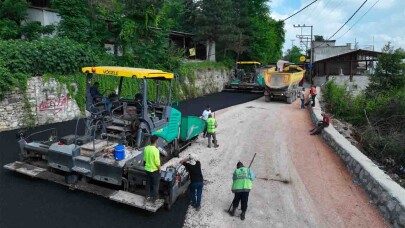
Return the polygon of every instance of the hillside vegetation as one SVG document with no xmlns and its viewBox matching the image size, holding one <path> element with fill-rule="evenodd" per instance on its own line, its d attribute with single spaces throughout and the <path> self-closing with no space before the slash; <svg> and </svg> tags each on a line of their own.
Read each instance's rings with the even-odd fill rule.
<svg viewBox="0 0 405 228">
<path fill-rule="evenodd" d="M 337 85 L 332 81 L 327 82 L 325 86 L 324 95 L 328 110 L 336 117 L 347 121 L 351 123 L 356 127 L 358 138 L 365 152 L 380 163 L 388 171 L 396 173 L 400 178 L 405 179 L 405 65 L 401 60 L 405 58 L 405 53 L 403 49 L 395 49 L 388 43 L 383 49 L 374 74 L 370 76 L 370 83 L 365 92 L 355 97 L 348 92 L 346 86 Z"/>
<path fill-rule="evenodd" d="M 178 73 L 179 80 L 175 87 L 175 96 L 180 88 L 186 93 L 176 98 L 181 100 L 195 96 L 195 88 L 189 87 L 185 81 L 192 82 L 196 79 L 192 70 L 208 68 L 214 69 L 223 68 L 231 68 L 237 59 L 256 60 L 264 63 L 277 60 L 280 56 L 284 37 L 283 23 L 271 18 L 269 7 L 264 0 L 203 0 L 199 1 L 185 0 L 146 0 L 140 1 L 112 0 L 53 0 L 51 7 L 62 17 L 59 25 L 42 26 L 37 22 L 30 22 L 26 20 L 29 3 L 24 0 L 5 0 L 0 2 L 0 99 L 11 89 L 17 87 L 24 89 L 28 77 L 39 76 L 56 77 L 59 81 L 68 83 L 72 81 L 79 83 L 78 87 L 83 88 L 80 70 L 82 66 L 114 65 L 158 69 Z M 208 62 L 194 63 L 186 63 L 182 61 L 187 51 L 170 42 L 168 38 L 171 31 L 194 33 L 194 45 L 216 42 L 217 64 Z M 116 85 L 110 79 L 100 79 L 102 89 L 110 89 Z M 124 94 L 132 94 L 137 92 L 137 86 L 124 86 Z M 115 43 L 112 53 L 107 53 L 104 47 L 105 43 Z M 81 106 L 84 97 L 80 92 L 75 98 Z"/>
</svg>

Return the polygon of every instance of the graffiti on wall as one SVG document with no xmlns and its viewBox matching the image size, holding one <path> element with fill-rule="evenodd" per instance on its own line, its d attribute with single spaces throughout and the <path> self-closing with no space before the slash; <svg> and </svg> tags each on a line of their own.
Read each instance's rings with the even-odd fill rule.
<svg viewBox="0 0 405 228">
<path fill-rule="evenodd" d="M 49 97 L 47 94 L 45 97 L 40 103 L 38 107 L 40 112 L 49 111 L 53 111 L 54 114 L 56 114 L 67 108 L 69 104 L 69 94 L 63 95 L 64 94 L 53 97 Z"/>
</svg>

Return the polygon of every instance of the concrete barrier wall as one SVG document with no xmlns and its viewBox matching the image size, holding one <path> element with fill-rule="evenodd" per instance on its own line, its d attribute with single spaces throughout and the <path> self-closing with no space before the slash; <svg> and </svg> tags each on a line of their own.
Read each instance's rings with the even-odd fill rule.
<svg viewBox="0 0 405 228">
<path fill-rule="evenodd" d="M 390 222 L 395 227 L 405 227 L 405 189 L 394 181 L 380 169 L 366 156 L 354 146 L 331 125 L 324 129 L 321 135 L 325 142 L 333 148 L 343 161 L 348 169 L 367 193 L 370 200 L 380 211 L 386 220 Z M 320 120 L 322 120 L 320 104 L 317 95 L 316 104 L 313 108 L 309 107 L 312 121 L 315 123 Z M 318 90 L 320 92 L 319 87 Z"/>
</svg>

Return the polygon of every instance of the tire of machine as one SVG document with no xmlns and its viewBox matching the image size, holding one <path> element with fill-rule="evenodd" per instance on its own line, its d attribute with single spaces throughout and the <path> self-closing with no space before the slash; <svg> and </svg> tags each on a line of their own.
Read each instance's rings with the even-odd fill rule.
<svg viewBox="0 0 405 228">
<path fill-rule="evenodd" d="M 290 104 L 292 103 L 292 98 L 291 97 L 287 97 L 286 100 L 287 103 Z"/>
</svg>

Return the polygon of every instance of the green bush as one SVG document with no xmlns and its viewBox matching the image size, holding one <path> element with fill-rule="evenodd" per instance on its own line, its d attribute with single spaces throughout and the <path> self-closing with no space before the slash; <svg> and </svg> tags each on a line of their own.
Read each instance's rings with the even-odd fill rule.
<svg viewBox="0 0 405 228">
<path fill-rule="evenodd" d="M 80 72 L 81 67 L 86 66 L 91 66 L 96 65 L 97 61 L 104 58 L 99 56 L 109 56 L 100 50 L 95 49 L 88 45 L 75 42 L 68 39 L 54 38 L 46 38 L 29 42 L 24 40 L 18 40 L 0 41 L 0 55 L 4 59 L 6 67 L 12 72 L 16 72 L 34 75 L 42 75 L 46 73 L 69 74 Z"/>
<path fill-rule="evenodd" d="M 20 73 L 14 73 L 10 72 L 8 68 L 5 67 L 5 63 L 1 58 L 0 60 L 0 99 L 4 99 L 3 98 L 6 92 L 16 87 L 21 88 L 19 89 L 25 90 L 26 88 L 26 83 L 28 76 L 28 75 Z"/>
<path fill-rule="evenodd" d="M 375 96 L 371 96 L 367 94 L 361 94 L 355 97 L 346 92 L 346 86 L 336 85 L 332 80 L 325 84 L 324 94 L 327 110 L 339 118 L 358 126 L 359 138 L 366 153 L 379 161 L 383 163 L 390 161 L 387 167 L 395 171 L 400 167 L 405 165 L 405 132 L 404 128 L 405 120 L 405 88 L 393 89 Z"/>
</svg>

